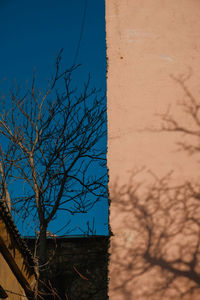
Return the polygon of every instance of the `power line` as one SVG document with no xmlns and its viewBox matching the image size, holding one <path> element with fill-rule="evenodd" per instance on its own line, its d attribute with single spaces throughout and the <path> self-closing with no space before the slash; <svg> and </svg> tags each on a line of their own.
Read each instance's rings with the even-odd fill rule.
<svg viewBox="0 0 200 300">
<path fill-rule="evenodd" d="M 84 30 L 85 23 L 86 17 L 87 4 L 87 0 L 85 0 L 83 14 L 81 26 L 79 38 L 76 51 L 75 54 L 73 64 L 74 67 L 77 61 L 78 55 L 79 54 L 80 46 Z"/>
</svg>

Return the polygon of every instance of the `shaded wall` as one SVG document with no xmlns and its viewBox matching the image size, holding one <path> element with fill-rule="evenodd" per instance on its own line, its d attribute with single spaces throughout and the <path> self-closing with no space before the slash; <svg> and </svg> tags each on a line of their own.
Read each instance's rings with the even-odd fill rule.
<svg viewBox="0 0 200 300">
<path fill-rule="evenodd" d="M 90 237 L 86 238 L 82 237 L 76 238 L 50 238 L 47 240 L 48 244 L 49 262 L 49 277 L 54 287 L 55 287 L 62 299 L 70 299 L 77 300 L 81 299 L 102 300 L 107 299 L 108 289 L 108 248 L 109 238 L 102 236 Z M 34 251 L 35 243 L 35 239 L 26 239 L 27 242 L 30 248 Z"/>
<path fill-rule="evenodd" d="M 109 186 L 112 201 L 111 208 L 110 223 L 114 236 L 111 240 L 110 287 L 110 299 L 178 299 L 197 299 L 199 281 L 195 282 L 194 278 L 185 276 L 187 272 L 194 270 L 191 262 L 193 256 L 193 263 L 199 255 L 199 243 L 197 238 L 199 233 L 199 225 L 189 226 L 188 214 L 197 221 L 194 211 L 185 214 L 192 207 L 199 212 L 199 205 L 194 198 L 189 204 L 185 189 L 181 191 L 182 202 L 174 194 L 172 198 L 178 201 L 178 208 L 171 203 L 170 209 L 161 205 L 161 201 L 155 193 L 147 204 L 147 190 L 139 191 L 141 201 L 135 198 L 137 182 L 147 186 L 152 180 L 152 172 L 159 179 L 172 170 L 174 171 L 169 180 L 173 184 L 182 184 L 186 179 L 199 179 L 198 156 L 189 156 L 183 151 L 177 151 L 177 142 L 186 138 L 178 133 L 155 132 L 161 125 L 161 115 L 166 113 L 169 108 L 179 121 L 191 127 L 191 119 L 184 114 L 179 104 L 183 100 L 187 102 L 188 98 L 182 86 L 173 77 L 181 79 L 192 93 L 195 99 L 199 99 L 199 91 L 200 37 L 198 29 L 200 25 L 200 2 L 196 0 L 143 0 L 139 1 L 133 0 L 106 0 L 106 24 L 108 67 L 107 92 L 108 100 L 108 150 Z M 176 272 L 163 263 L 177 261 Z M 148 256 L 147 241 L 154 254 L 154 261 Z M 180 233 L 176 239 L 171 237 L 175 227 Z M 173 231 L 165 233 L 166 227 L 173 223 Z M 165 203 L 171 199 L 169 195 L 164 195 Z M 155 202 L 157 206 L 156 214 L 152 215 Z M 130 182 L 130 177 L 133 172 L 138 173 Z M 195 271 L 199 274 L 199 263 L 197 263 Z M 156 236 L 153 245 L 150 235 Z M 164 257 L 166 262 L 155 260 Z M 126 190 L 122 185 L 130 186 Z M 190 234 L 185 230 L 190 227 Z M 191 288 L 186 292 L 186 286 Z M 187 244 L 193 245 L 188 249 Z M 142 168 L 142 172 L 135 171 Z M 183 249 L 185 253 L 183 263 Z M 159 232 L 154 228 L 160 228 Z M 163 236 L 163 240 L 157 237 Z M 190 240 L 189 235 L 194 237 Z M 183 209 L 181 205 L 188 208 Z M 162 243 L 166 245 L 164 249 Z M 169 286 L 170 290 L 166 292 Z"/>
</svg>

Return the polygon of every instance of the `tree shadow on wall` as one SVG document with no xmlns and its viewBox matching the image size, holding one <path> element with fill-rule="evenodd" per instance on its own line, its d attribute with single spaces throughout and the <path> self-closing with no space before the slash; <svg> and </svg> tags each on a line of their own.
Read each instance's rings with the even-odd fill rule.
<svg viewBox="0 0 200 300">
<path fill-rule="evenodd" d="M 111 214 L 114 227 L 119 235 L 114 237 L 111 242 L 110 293 L 116 295 L 115 300 L 130 300 L 134 299 L 141 300 L 168 300 L 173 299 L 194 300 L 199 299 L 200 291 L 200 188 L 198 176 L 195 184 L 191 179 L 178 186 L 172 186 L 172 178 L 171 173 L 162 178 L 157 178 L 154 173 L 152 183 L 147 186 L 136 180 L 139 175 L 137 171 L 127 184 L 121 187 L 117 182 L 110 190 L 112 203 Z M 178 103 L 168 107 L 166 112 L 158 115 L 161 125 L 147 130 L 155 132 L 164 133 L 177 137 L 178 150 L 197 158 L 196 163 L 199 164 L 200 144 L 200 101 L 196 94 L 190 90 L 192 71 L 190 68 L 188 75 L 170 76 L 180 90 L 180 99 Z"/>
<path fill-rule="evenodd" d="M 113 201 L 114 218 L 118 219 L 118 223 L 121 231 L 121 236 L 114 237 L 112 242 L 111 249 L 112 256 L 111 261 L 111 294 L 116 293 L 116 299 L 148 299 L 155 300 L 160 299 L 164 300 L 173 299 L 180 300 L 199 299 L 200 287 L 200 190 L 190 182 L 187 182 L 183 185 L 170 187 L 170 174 L 161 179 L 155 178 L 155 181 L 147 188 L 142 188 L 133 177 L 127 185 L 120 186 L 116 183 L 111 190 L 111 198 Z"/>
</svg>

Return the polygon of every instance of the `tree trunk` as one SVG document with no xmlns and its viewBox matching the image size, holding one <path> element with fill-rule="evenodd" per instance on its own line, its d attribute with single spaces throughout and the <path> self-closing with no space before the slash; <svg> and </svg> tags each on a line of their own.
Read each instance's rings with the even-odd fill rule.
<svg viewBox="0 0 200 300">
<path fill-rule="evenodd" d="M 47 243 L 46 236 L 47 226 L 43 225 L 41 225 L 40 230 L 39 239 L 38 252 L 38 256 L 39 260 L 40 270 L 45 270 L 47 266 Z"/>
<path fill-rule="evenodd" d="M 38 253 L 39 273 L 39 280 L 38 285 L 39 293 L 42 297 L 44 299 L 50 299 L 49 295 L 50 293 L 50 291 L 48 279 L 49 267 L 48 259 L 47 246 L 47 241 L 46 236 L 47 226 L 44 224 L 40 226 L 39 242 L 38 247 Z M 38 299 L 41 299 L 39 296 Z"/>
<path fill-rule="evenodd" d="M 9 211 L 11 211 L 11 201 L 7 186 L 5 177 L 5 173 L 1 162 L 0 163 L 0 173 L 1 177 L 2 193 L 2 198 L 4 198 L 6 205 Z"/>
</svg>

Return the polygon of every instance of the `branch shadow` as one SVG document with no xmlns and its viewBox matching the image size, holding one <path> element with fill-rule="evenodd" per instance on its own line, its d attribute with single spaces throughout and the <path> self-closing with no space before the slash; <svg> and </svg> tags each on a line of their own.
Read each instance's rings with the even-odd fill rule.
<svg viewBox="0 0 200 300">
<path fill-rule="evenodd" d="M 146 188 L 135 182 L 135 178 L 125 185 L 121 186 L 117 183 L 110 190 L 113 209 L 111 225 L 115 223 L 114 227 L 121 234 L 114 236 L 111 240 L 110 289 L 110 296 L 119 299 L 144 299 L 155 300 L 159 299 L 166 300 L 173 299 L 180 300 L 199 299 L 200 286 L 200 197 L 197 189 L 189 182 L 179 186 L 171 186 L 169 182 L 169 175 L 161 179 L 157 179 Z"/>
</svg>

